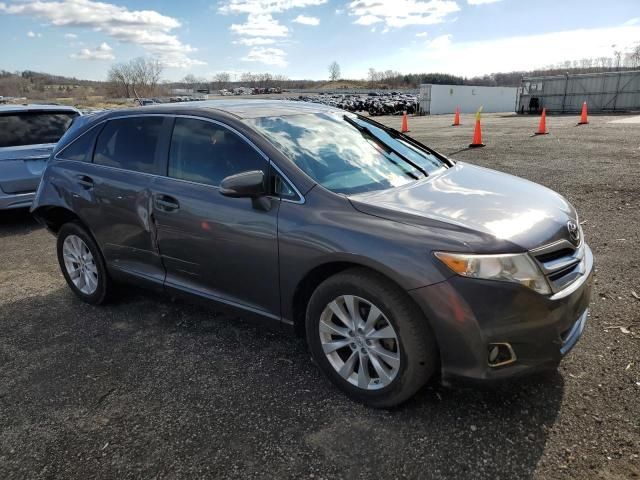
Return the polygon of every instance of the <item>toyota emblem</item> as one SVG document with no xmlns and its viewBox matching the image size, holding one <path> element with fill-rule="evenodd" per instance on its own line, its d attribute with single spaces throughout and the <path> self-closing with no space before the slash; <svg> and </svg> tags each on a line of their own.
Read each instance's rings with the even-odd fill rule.
<svg viewBox="0 0 640 480">
<path fill-rule="evenodd" d="M 579 227 L 576 223 L 572 221 L 568 221 L 567 223 L 567 227 L 569 235 L 570 240 L 577 246 L 580 242 L 580 231 Z"/>
</svg>

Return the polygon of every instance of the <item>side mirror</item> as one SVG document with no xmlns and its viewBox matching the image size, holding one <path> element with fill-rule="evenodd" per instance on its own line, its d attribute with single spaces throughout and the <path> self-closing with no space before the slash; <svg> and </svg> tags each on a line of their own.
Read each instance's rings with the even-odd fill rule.
<svg viewBox="0 0 640 480">
<path fill-rule="evenodd" d="M 223 179 L 220 186 L 220 193 L 225 196 L 233 198 L 257 198 L 266 194 L 264 172 L 257 170 L 253 171 L 247 171 L 229 176 Z"/>
</svg>

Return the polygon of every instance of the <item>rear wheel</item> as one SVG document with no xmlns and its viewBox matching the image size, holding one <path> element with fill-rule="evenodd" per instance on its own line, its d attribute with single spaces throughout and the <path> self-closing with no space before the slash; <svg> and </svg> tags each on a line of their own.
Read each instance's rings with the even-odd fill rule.
<svg viewBox="0 0 640 480">
<path fill-rule="evenodd" d="M 81 226 L 75 223 L 67 223 L 60 228 L 57 239 L 57 248 L 58 260 L 63 274 L 69 286 L 76 295 L 84 301 L 91 304 L 100 304 L 104 302 L 110 290 L 110 283 L 102 255 L 97 245 L 89 233 Z"/>
<path fill-rule="evenodd" d="M 424 385 L 432 375 L 437 365 L 437 349 L 426 319 L 422 313 L 404 291 L 384 277 L 374 272 L 359 268 L 345 271 L 323 282 L 312 295 L 307 311 L 306 326 L 307 339 L 313 357 L 328 378 L 348 395 L 361 402 L 374 407 L 392 407 L 408 399 Z"/>
</svg>

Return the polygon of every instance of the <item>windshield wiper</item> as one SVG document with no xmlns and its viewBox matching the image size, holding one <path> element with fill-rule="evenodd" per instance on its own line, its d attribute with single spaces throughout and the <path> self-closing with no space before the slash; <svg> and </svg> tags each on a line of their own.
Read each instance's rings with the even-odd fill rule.
<svg viewBox="0 0 640 480">
<path fill-rule="evenodd" d="M 392 153 L 394 154 L 403 161 L 408 164 L 421 173 L 426 177 L 430 176 L 427 171 L 387 144 L 374 134 L 368 127 L 361 125 L 353 119 L 346 115 L 343 115 L 343 119 L 348 123 L 353 126 L 364 135 L 370 138 L 383 148 L 387 154 Z M 416 180 L 419 178 L 410 172 L 405 172 Z M 388 159 L 397 165 L 397 163 L 390 158 Z"/>
<path fill-rule="evenodd" d="M 390 136 L 395 139 L 400 139 L 410 144 L 419 149 L 424 150 L 450 166 L 453 166 L 455 162 L 452 160 L 411 137 L 403 134 L 394 129 L 374 120 L 369 117 L 363 117 L 358 114 L 358 118 L 367 123 L 369 123 L 384 131 Z"/>
</svg>

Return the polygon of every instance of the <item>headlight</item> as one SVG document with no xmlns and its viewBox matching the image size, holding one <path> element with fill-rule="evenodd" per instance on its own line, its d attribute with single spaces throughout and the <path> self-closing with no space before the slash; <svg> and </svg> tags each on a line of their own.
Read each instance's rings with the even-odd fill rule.
<svg viewBox="0 0 640 480">
<path fill-rule="evenodd" d="M 491 280 L 507 281 L 521 284 L 541 294 L 551 294 L 549 285 L 539 268 L 527 253 L 517 254 L 486 255 L 462 254 L 458 253 L 435 252 L 435 256 L 456 274 L 467 277 Z"/>
</svg>

